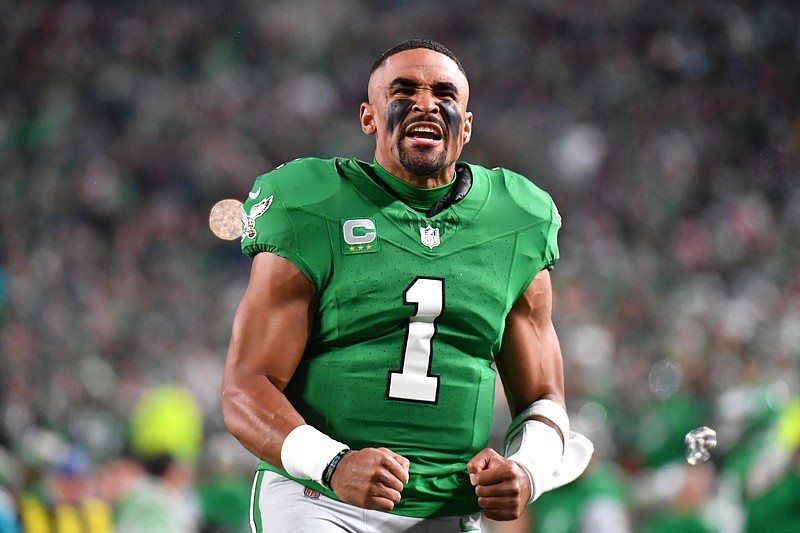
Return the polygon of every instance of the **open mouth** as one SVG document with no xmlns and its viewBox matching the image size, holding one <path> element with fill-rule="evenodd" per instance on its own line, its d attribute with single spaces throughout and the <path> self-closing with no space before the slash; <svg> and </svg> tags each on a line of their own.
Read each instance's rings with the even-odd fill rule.
<svg viewBox="0 0 800 533">
<path fill-rule="evenodd" d="M 443 133 L 441 127 L 433 123 L 414 123 L 407 128 L 405 132 L 405 136 L 419 142 L 428 143 L 434 143 L 443 140 Z"/>
</svg>

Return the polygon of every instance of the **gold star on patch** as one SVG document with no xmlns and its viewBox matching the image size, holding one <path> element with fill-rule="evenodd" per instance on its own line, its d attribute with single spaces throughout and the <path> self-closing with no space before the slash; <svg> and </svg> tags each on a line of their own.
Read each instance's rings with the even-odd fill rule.
<svg viewBox="0 0 800 533">
<path fill-rule="evenodd" d="M 364 246 L 363 245 L 359 245 L 358 248 L 359 252 L 360 251 L 364 249 Z"/>
<path fill-rule="evenodd" d="M 355 249 L 355 246 L 350 246 L 349 249 L 351 252 L 355 251 L 356 247 Z"/>
</svg>

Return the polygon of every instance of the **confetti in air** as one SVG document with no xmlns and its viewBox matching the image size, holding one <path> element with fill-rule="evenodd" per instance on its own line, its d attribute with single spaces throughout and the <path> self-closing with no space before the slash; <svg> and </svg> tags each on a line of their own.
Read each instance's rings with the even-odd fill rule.
<svg viewBox="0 0 800 533">
<path fill-rule="evenodd" d="M 717 441 L 717 435 L 715 431 L 708 427 L 699 427 L 686 434 L 685 441 L 686 447 L 685 452 L 687 462 L 692 465 L 707 461 L 711 456 L 711 451 L 716 447 Z"/>
</svg>

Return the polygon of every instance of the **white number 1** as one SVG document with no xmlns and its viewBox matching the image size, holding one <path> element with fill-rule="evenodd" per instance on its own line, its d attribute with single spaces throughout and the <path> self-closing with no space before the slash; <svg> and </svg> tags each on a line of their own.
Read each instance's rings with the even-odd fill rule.
<svg viewBox="0 0 800 533">
<path fill-rule="evenodd" d="M 404 304 L 416 305 L 416 311 L 408 320 L 405 343 L 400 371 L 389 370 L 387 398 L 428 403 L 438 403 L 439 376 L 430 374 L 432 358 L 432 341 L 436 331 L 436 319 L 441 315 L 444 305 L 444 279 L 419 277 L 414 280 L 404 292 Z"/>
</svg>

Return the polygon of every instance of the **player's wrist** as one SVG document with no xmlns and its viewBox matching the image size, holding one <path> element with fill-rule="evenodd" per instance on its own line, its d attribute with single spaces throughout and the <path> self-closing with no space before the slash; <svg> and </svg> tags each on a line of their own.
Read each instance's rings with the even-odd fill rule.
<svg viewBox="0 0 800 533">
<path fill-rule="evenodd" d="M 323 486 L 332 490 L 332 482 L 333 476 L 344 456 L 351 452 L 352 450 L 345 448 L 337 453 L 334 457 L 328 464 L 324 470 L 321 482 Z"/>
<path fill-rule="evenodd" d="M 339 457 L 334 466 L 334 472 L 340 458 L 339 453 L 349 450 L 348 446 L 332 438 L 309 425 L 305 424 L 294 428 L 286 437 L 281 448 L 281 460 L 284 470 L 290 475 L 299 479 L 308 479 L 322 484 L 326 473 L 333 461 L 332 458 Z M 331 470 L 329 478 L 334 474 Z"/>
<path fill-rule="evenodd" d="M 544 482 L 544 478 L 541 471 L 534 461 L 524 454 L 517 453 L 507 458 L 508 460 L 513 461 L 525 474 L 530 487 L 530 494 L 526 504 L 534 502 L 543 492 Z"/>
<path fill-rule="evenodd" d="M 553 428 L 542 422 L 535 420 L 530 420 L 523 423 L 518 432 L 511 441 L 507 458 L 516 463 L 527 473 L 531 486 L 531 493 L 528 503 L 532 503 L 542 494 L 546 480 L 555 470 L 560 462 L 563 454 L 563 444 L 559 435 Z"/>
<path fill-rule="evenodd" d="M 547 481 L 558 467 L 564 454 L 566 439 L 569 432 L 569 420 L 567 414 L 560 405 L 549 400 L 539 400 L 526 409 L 515 418 L 508 430 L 505 440 L 505 456 L 516 463 L 526 472 L 531 485 L 531 492 L 528 503 L 535 501 L 543 492 Z M 531 416 L 541 417 L 553 423 L 558 429 L 538 420 L 530 420 Z"/>
</svg>

